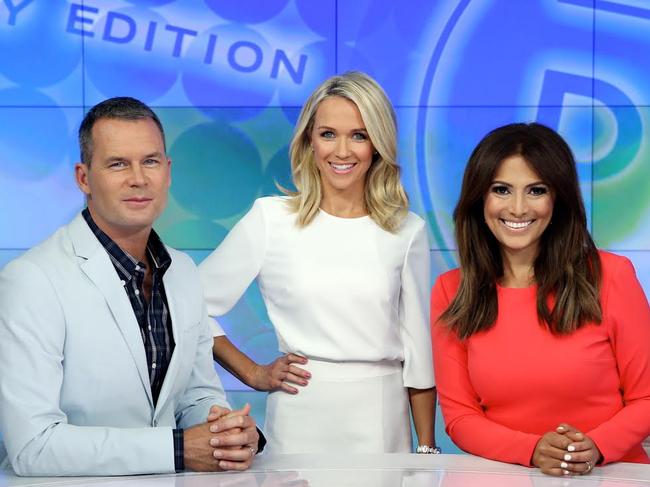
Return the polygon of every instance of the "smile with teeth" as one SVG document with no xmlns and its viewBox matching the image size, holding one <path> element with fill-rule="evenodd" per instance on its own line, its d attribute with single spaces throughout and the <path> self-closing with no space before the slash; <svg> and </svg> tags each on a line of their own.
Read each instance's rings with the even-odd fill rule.
<svg viewBox="0 0 650 487">
<path fill-rule="evenodd" d="M 352 169 L 355 165 L 354 163 L 337 163 L 329 162 L 330 165 L 333 169 L 335 173 L 340 174 L 345 174 L 351 171 Z"/>
<path fill-rule="evenodd" d="M 501 219 L 502 223 L 508 227 L 512 229 L 517 229 L 515 230 L 523 229 L 527 227 L 535 221 L 533 220 L 532 220 L 521 222 L 512 221 Z"/>
</svg>

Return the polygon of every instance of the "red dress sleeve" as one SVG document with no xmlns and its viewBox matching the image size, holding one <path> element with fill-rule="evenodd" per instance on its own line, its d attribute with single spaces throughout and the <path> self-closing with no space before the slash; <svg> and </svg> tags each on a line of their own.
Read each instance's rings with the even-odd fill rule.
<svg viewBox="0 0 650 487">
<path fill-rule="evenodd" d="M 587 433 L 597 445 L 606 463 L 618 461 L 633 447 L 639 445 L 650 433 L 650 307 L 631 263 L 628 259 L 601 252 L 604 268 L 602 297 L 603 311 L 603 325 L 607 325 L 620 379 L 620 387 L 623 398 L 624 407 L 612 417 Z"/>
<path fill-rule="evenodd" d="M 438 319 L 455 295 L 458 286 L 459 271 L 451 271 L 438 278 L 432 290 L 431 303 L 431 320 L 434 366 L 438 395 L 448 434 L 457 446 L 469 453 L 499 461 L 531 466 L 531 460 L 534 449 L 541 436 L 511 429 L 488 419 L 485 415 L 478 396 L 472 385 L 468 370 L 467 351 L 463 342 L 443 324 Z"/>
</svg>

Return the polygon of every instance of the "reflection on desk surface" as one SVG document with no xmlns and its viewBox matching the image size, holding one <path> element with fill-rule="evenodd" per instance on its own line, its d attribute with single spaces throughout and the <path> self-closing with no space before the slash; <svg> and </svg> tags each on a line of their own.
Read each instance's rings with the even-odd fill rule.
<svg viewBox="0 0 650 487">
<path fill-rule="evenodd" d="M 627 464 L 621 463 L 595 468 L 590 475 L 585 476 L 556 478 L 544 475 L 535 469 L 495 462 L 468 455 L 418 455 L 410 454 L 354 455 L 331 454 L 327 455 L 259 455 L 250 471 L 238 473 L 217 473 L 213 474 L 193 473 L 120 477 L 99 477 L 87 478 L 73 477 L 18 477 L 9 472 L 0 473 L 0 486 L 50 486 L 55 487 L 89 485 L 95 487 L 344 487 L 585 487 L 628 487 L 650 486 L 650 465 Z"/>
</svg>

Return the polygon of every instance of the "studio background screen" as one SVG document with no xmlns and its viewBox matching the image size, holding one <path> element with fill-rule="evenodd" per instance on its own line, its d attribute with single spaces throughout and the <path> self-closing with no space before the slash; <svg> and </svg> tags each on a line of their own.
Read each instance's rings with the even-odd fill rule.
<svg viewBox="0 0 650 487">
<path fill-rule="evenodd" d="M 156 227 L 165 242 L 188 253 L 200 263 L 260 195 L 279 194 L 275 182 L 290 188 L 288 144 L 301 106 L 310 92 L 326 77 L 348 70 L 365 70 L 382 84 L 395 106 L 399 121 L 399 159 L 413 210 L 428 221 L 433 277 L 457 264 L 451 214 L 459 193 L 463 168 L 472 149 L 484 134 L 496 126 L 517 121 L 539 121 L 558 130 L 574 149 L 591 230 L 598 246 L 630 257 L 647 294 L 650 290 L 650 144 L 650 4 L 643 0 L 610 1 L 588 0 L 263 0 L 114 0 L 4 0 L 0 5 L 0 267 L 68 222 L 85 204 L 73 180 L 73 167 L 79 158 L 75 132 L 87 108 L 108 97 L 127 95 L 139 98 L 154 108 L 165 126 L 173 180 L 169 205 Z M 221 322 L 232 341 L 262 363 L 277 357 L 277 343 L 255 284 Z M 219 372 L 234 404 L 252 402 L 257 420 L 262 423 L 265 395 L 251 391 L 223 371 Z M 446 452 L 457 451 L 446 437 L 441 443 Z"/>
</svg>

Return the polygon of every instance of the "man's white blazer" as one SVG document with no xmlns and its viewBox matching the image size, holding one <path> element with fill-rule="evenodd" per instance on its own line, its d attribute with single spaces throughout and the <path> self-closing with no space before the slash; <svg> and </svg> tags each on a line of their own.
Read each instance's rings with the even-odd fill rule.
<svg viewBox="0 0 650 487">
<path fill-rule="evenodd" d="M 80 214 L 75 219 L 44 242 L 8 264 L 0 273 L 0 424 L 6 455 L 0 441 L 0 462 L 5 468 L 10 463 L 18 475 L 117 475 L 174 471 L 173 427 L 185 428 L 205 421 L 212 404 L 227 406 L 224 392 L 213 366 L 211 332 L 196 267 L 187 255 L 168 248 L 173 262 L 163 278 L 172 322 L 175 347 L 157 404 L 153 404 L 143 341 L 130 301 L 107 253 L 93 234 Z"/>
</svg>

